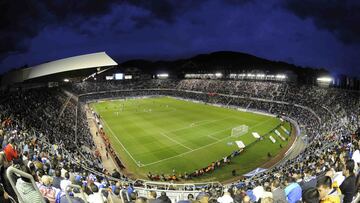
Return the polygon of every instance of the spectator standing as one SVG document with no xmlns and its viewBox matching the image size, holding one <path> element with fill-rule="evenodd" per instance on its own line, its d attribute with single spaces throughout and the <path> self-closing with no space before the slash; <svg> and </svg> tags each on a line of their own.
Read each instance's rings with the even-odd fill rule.
<svg viewBox="0 0 360 203">
<path fill-rule="evenodd" d="M 355 183 L 356 185 L 356 178 L 354 172 L 354 160 L 351 159 L 346 161 L 345 167 L 343 171 L 343 175 L 346 177 L 345 179 L 340 186 L 340 189 L 343 195 L 344 195 L 343 202 L 344 203 L 351 203 L 354 196 L 355 196 L 356 190 Z"/>
<path fill-rule="evenodd" d="M 224 189 L 224 193 L 223 196 L 220 197 L 216 200 L 220 203 L 233 203 L 233 199 L 230 194 L 228 190 L 229 189 Z"/>
<path fill-rule="evenodd" d="M 293 177 L 288 176 L 286 180 L 285 181 L 286 186 L 285 191 L 286 196 L 289 203 L 295 203 L 301 199 L 302 194 L 302 190 L 300 186 L 295 180 Z"/>
</svg>

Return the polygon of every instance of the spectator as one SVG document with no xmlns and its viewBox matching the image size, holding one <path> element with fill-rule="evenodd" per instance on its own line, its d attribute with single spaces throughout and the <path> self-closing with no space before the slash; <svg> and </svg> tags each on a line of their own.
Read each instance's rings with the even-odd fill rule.
<svg viewBox="0 0 360 203">
<path fill-rule="evenodd" d="M 315 175 L 314 177 L 314 173 L 313 170 L 309 169 L 306 169 L 304 172 L 304 176 L 302 182 L 301 181 L 300 185 L 303 191 L 304 190 L 305 190 L 309 188 L 312 188 L 316 187 L 317 180 Z"/>
<path fill-rule="evenodd" d="M 343 175 L 346 177 L 345 179 L 340 186 L 340 189 L 343 195 L 344 195 L 343 202 L 344 203 L 351 203 L 354 196 L 355 196 L 356 190 L 356 185 L 355 187 L 356 182 L 356 178 L 354 172 L 354 160 L 351 159 L 346 161 L 345 167 L 343 171 Z"/>
<path fill-rule="evenodd" d="M 159 200 L 163 203 L 171 203 L 171 201 L 167 195 L 166 196 L 166 192 L 163 191 L 163 193 L 162 191 L 160 197 L 156 198 Z"/>
<path fill-rule="evenodd" d="M 199 201 L 201 203 L 208 203 L 210 196 L 208 193 L 204 192 L 201 192 L 197 195 L 196 200 Z"/>
<path fill-rule="evenodd" d="M 332 181 L 330 177 L 326 176 L 322 177 L 317 181 L 317 189 L 319 193 L 320 197 L 321 203 L 340 203 L 340 197 L 338 192 L 336 188 L 332 188 Z"/>
<path fill-rule="evenodd" d="M 295 203 L 301 199 L 302 191 L 300 185 L 297 183 L 295 181 L 293 177 L 288 176 L 285 181 L 286 188 L 285 189 L 285 194 L 289 203 Z"/>
<path fill-rule="evenodd" d="M 230 194 L 228 190 L 229 189 L 224 189 L 224 193 L 223 196 L 220 197 L 216 200 L 220 203 L 232 203 L 233 201 L 233 199 Z"/>
<path fill-rule="evenodd" d="M 16 148 L 16 145 L 14 145 L 14 139 L 10 139 L 9 144 L 6 145 L 4 149 L 4 152 L 6 156 L 6 158 L 8 162 L 12 161 L 12 160 L 17 158 L 18 156 Z"/>
<path fill-rule="evenodd" d="M 302 196 L 302 202 L 305 203 L 319 203 L 320 201 L 320 196 L 319 191 L 315 188 L 307 188 L 307 189 L 303 191 Z"/>
<path fill-rule="evenodd" d="M 53 182 L 52 186 L 58 189 L 62 189 L 61 188 L 60 184 L 63 179 L 61 176 L 61 171 L 58 169 L 56 169 L 55 172 L 55 177 L 53 178 Z"/>
<path fill-rule="evenodd" d="M 17 179 L 16 184 L 16 188 L 20 195 L 24 203 L 29 203 L 42 202 L 44 199 L 41 195 L 33 186 L 33 185 L 30 180 L 24 177 L 20 177 L 22 178 Z M 22 171 L 26 173 L 31 174 L 31 172 L 26 166 L 22 166 Z"/>
<path fill-rule="evenodd" d="M 116 188 L 114 192 L 109 192 L 109 194 L 107 198 L 108 202 L 117 203 L 122 203 L 122 201 L 119 195 L 120 195 L 120 188 Z"/>
<path fill-rule="evenodd" d="M 52 177 L 51 177 L 47 175 L 43 175 L 41 178 L 41 185 L 39 186 L 39 190 L 40 192 L 43 196 L 45 198 L 51 203 L 55 203 L 56 199 L 56 196 L 59 191 L 60 193 L 60 190 L 57 191 L 54 187 L 51 186 L 53 181 Z"/>
<path fill-rule="evenodd" d="M 71 181 L 69 180 L 70 176 L 68 172 L 66 172 L 65 175 L 65 179 L 61 180 L 60 183 L 60 187 L 62 191 L 66 191 L 67 186 L 70 185 L 71 185 Z"/>
<path fill-rule="evenodd" d="M 89 188 L 91 192 L 91 193 L 88 197 L 88 202 L 91 203 L 97 203 L 105 201 L 103 198 L 102 194 L 98 192 L 100 191 L 99 190 L 97 186 L 93 183 L 91 183 L 89 187 Z"/>
<path fill-rule="evenodd" d="M 156 199 L 157 195 L 155 191 L 149 191 L 148 194 L 148 202 L 151 203 L 156 202 Z"/>
<path fill-rule="evenodd" d="M 282 189 L 280 185 L 280 181 L 277 179 L 275 179 L 271 184 L 271 190 L 273 195 L 273 199 L 274 203 L 286 203 L 286 197 L 284 189 Z"/>
</svg>

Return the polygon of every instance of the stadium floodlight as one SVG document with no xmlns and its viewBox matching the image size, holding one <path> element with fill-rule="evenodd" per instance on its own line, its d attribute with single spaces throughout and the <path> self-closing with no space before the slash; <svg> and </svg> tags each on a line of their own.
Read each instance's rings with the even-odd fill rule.
<svg viewBox="0 0 360 203">
<path fill-rule="evenodd" d="M 240 77 L 245 77 L 247 75 L 243 73 L 244 74 L 239 74 Z"/>
<path fill-rule="evenodd" d="M 124 79 L 132 79 L 132 75 L 126 75 L 125 74 Z"/>
<path fill-rule="evenodd" d="M 247 76 L 250 77 L 255 77 L 255 74 L 248 73 Z"/>
<path fill-rule="evenodd" d="M 328 82 L 329 83 L 333 81 L 334 80 L 330 77 L 320 77 L 316 79 L 318 80 L 316 81 L 323 82 Z"/>
<path fill-rule="evenodd" d="M 280 74 L 276 75 L 276 78 L 279 79 L 285 79 L 286 77 L 287 76 L 283 74 Z"/>
<path fill-rule="evenodd" d="M 162 74 L 157 74 L 157 78 L 167 78 L 170 76 L 166 73 L 160 73 Z"/>
<path fill-rule="evenodd" d="M 265 77 L 265 74 L 258 74 L 255 76 L 261 78 Z"/>
<path fill-rule="evenodd" d="M 69 82 L 69 79 L 66 78 L 62 81 L 66 82 Z"/>
<path fill-rule="evenodd" d="M 215 73 L 215 76 L 218 77 L 222 77 L 222 73 Z"/>
</svg>

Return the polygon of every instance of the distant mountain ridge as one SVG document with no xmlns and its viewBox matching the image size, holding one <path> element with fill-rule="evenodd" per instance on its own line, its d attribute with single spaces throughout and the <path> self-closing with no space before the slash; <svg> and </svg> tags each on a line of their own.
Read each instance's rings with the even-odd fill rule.
<svg viewBox="0 0 360 203">
<path fill-rule="evenodd" d="M 269 73 L 281 73 L 290 71 L 299 75 L 310 74 L 329 73 L 325 70 L 306 67 L 302 67 L 280 61 L 273 61 L 245 53 L 230 51 L 218 51 L 206 54 L 201 54 L 188 58 L 168 61 L 164 60 L 159 60 L 155 61 L 140 59 L 130 60 L 120 63 L 121 67 L 135 67 L 148 72 L 160 71 L 175 72 L 181 72 L 185 73 L 194 72 L 220 71 L 233 72 L 242 72 L 255 71 Z"/>
</svg>

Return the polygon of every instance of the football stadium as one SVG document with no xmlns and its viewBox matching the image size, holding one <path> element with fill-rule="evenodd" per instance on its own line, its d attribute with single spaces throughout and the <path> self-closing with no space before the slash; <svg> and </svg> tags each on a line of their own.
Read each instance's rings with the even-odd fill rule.
<svg viewBox="0 0 360 203">
<path fill-rule="evenodd" d="M 352 1 L 336 3 L 327 1 L 326 8 L 316 2 L 288 1 L 280 3 L 276 1 L 139 1 L 108 1 L 30 1 L 24 4 L 7 1 L 0 3 L 5 9 L 1 12 L 0 55 L 0 203 L 273 203 L 360 203 L 360 81 L 358 56 L 360 52 L 358 28 L 348 24 L 349 16 L 354 15 L 351 21 L 358 26 L 360 21 L 355 14 L 360 12 L 356 3 Z"/>
</svg>

